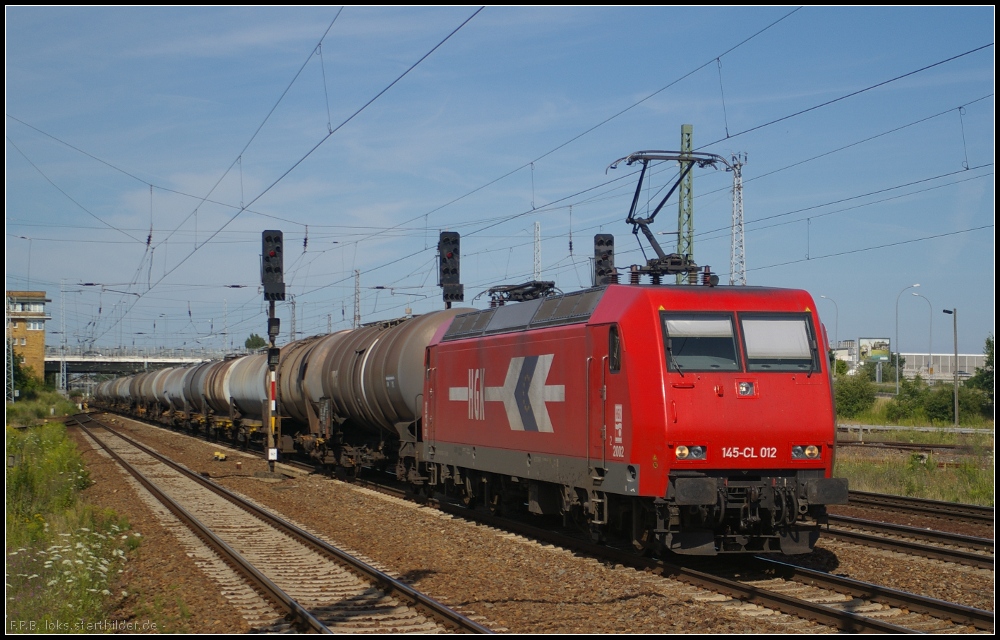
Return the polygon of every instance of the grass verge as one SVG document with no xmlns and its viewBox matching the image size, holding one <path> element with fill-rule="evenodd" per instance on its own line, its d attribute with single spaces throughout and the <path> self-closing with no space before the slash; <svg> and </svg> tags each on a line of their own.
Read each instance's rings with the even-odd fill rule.
<svg viewBox="0 0 1000 640">
<path fill-rule="evenodd" d="M 994 506 L 995 499 L 994 480 L 995 463 L 992 451 L 960 457 L 959 462 L 940 468 L 934 456 L 923 454 L 902 454 L 895 452 L 875 452 L 844 447 L 838 450 L 834 473 L 835 477 L 847 477 L 850 489 L 857 490 L 961 503 Z"/>
<path fill-rule="evenodd" d="M 111 511 L 101 511 L 78 501 L 78 493 L 90 484 L 89 475 L 79 454 L 60 423 L 48 424 L 21 430 L 6 427 L 5 440 L 8 463 L 6 474 L 6 542 L 5 546 L 6 620 L 8 633 L 35 633 L 107 631 L 107 626 L 87 627 L 93 624 L 104 625 L 116 602 L 128 595 L 124 592 L 114 593 L 111 588 L 127 559 L 127 553 L 140 545 L 140 534 L 129 531 L 129 524 Z"/>
</svg>

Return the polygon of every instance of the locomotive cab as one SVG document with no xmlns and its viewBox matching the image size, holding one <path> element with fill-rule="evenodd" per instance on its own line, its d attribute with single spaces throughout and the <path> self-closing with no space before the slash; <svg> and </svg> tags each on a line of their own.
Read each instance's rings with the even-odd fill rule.
<svg viewBox="0 0 1000 640">
<path fill-rule="evenodd" d="M 830 381 L 809 302 L 798 312 L 793 302 L 803 294 L 793 291 L 788 303 L 774 304 L 789 294 L 773 291 L 763 298 L 745 295 L 727 310 L 660 310 L 665 372 L 666 448 L 670 469 L 665 500 L 656 507 L 656 530 L 664 547 L 678 553 L 699 554 L 778 551 L 789 554 L 810 552 L 818 536 L 818 525 L 825 521 L 825 505 L 847 502 L 846 480 L 830 478 L 835 434 Z"/>
</svg>

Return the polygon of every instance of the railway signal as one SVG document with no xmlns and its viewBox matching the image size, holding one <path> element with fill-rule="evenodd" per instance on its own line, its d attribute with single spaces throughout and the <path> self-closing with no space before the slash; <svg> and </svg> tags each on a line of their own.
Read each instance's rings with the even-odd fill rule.
<svg viewBox="0 0 1000 640">
<path fill-rule="evenodd" d="M 261 277 L 264 288 L 265 301 L 285 301 L 285 287 L 283 279 L 283 233 L 278 230 L 267 230 L 262 233 Z"/>
<path fill-rule="evenodd" d="M 439 254 L 439 278 L 443 291 L 443 299 L 446 304 L 446 308 L 451 308 L 451 302 L 464 302 L 464 287 L 460 282 L 460 236 L 458 232 L 440 232 L 438 248 Z"/>
<path fill-rule="evenodd" d="M 594 284 L 597 286 L 616 283 L 617 279 L 614 262 L 614 236 L 611 234 L 595 234 L 594 239 L 594 254 L 595 258 L 594 267 Z"/>
</svg>

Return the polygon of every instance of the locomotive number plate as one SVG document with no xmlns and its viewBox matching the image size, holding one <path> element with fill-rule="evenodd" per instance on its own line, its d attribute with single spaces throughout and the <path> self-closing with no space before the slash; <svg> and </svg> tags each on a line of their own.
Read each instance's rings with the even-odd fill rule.
<svg viewBox="0 0 1000 640">
<path fill-rule="evenodd" d="M 777 458 L 777 447 L 761 447 L 757 448 L 749 447 L 722 447 L 722 458 L 745 458 L 749 459 L 758 458 Z"/>
</svg>

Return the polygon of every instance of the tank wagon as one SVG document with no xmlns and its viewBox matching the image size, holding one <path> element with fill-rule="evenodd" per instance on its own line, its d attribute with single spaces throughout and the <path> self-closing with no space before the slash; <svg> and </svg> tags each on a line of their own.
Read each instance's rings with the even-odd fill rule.
<svg viewBox="0 0 1000 640">
<path fill-rule="evenodd" d="M 523 509 L 533 514 L 561 516 L 586 528 L 599 540 L 611 534 L 628 536 L 637 550 L 699 554 L 779 551 L 790 555 L 811 551 L 825 517 L 825 505 L 847 502 L 846 480 L 832 478 L 835 436 L 832 388 L 824 334 L 812 299 L 805 291 L 750 287 L 611 285 L 482 310 L 453 309 L 292 342 L 281 348 L 278 391 L 283 453 L 302 452 L 351 476 L 364 466 L 390 468 L 421 493 L 445 492 L 500 513 Z M 266 355 L 254 355 L 110 381 L 97 387 L 99 401 L 177 425 L 244 440 L 260 434 L 267 389 Z"/>
</svg>

